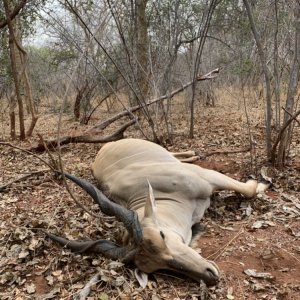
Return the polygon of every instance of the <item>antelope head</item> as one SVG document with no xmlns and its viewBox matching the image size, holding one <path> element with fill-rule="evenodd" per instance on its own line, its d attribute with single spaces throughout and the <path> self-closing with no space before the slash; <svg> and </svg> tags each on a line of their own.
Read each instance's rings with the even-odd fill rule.
<svg viewBox="0 0 300 300">
<path fill-rule="evenodd" d="M 157 215 L 154 195 L 150 183 L 149 186 L 149 194 L 145 202 L 144 215 L 139 219 L 137 213 L 111 201 L 98 189 L 90 183 L 84 180 L 65 173 L 66 177 L 76 183 L 88 193 L 100 207 L 103 213 L 115 217 L 123 223 L 129 234 L 130 244 L 123 246 L 119 246 L 108 240 L 86 241 L 71 241 L 49 233 L 47 235 L 53 240 L 69 248 L 74 251 L 81 252 L 89 251 L 99 253 L 107 257 L 114 259 L 119 259 L 125 263 L 132 262 L 136 265 L 139 270 L 145 273 L 151 273 L 157 270 L 165 269 L 174 271 L 194 279 L 199 282 L 202 280 L 209 286 L 217 284 L 219 277 L 219 270 L 216 264 L 203 258 L 194 250 L 186 244 L 181 236 L 172 230 L 171 226 L 162 225 Z"/>
</svg>

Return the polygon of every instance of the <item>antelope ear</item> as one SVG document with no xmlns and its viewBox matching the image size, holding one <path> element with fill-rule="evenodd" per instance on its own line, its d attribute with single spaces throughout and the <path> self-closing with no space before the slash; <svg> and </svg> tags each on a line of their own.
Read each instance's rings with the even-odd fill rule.
<svg viewBox="0 0 300 300">
<path fill-rule="evenodd" d="M 146 200 L 144 212 L 144 217 L 147 218 L 152 218 L 156 219 L 156 204 L 154 195 L 152 187 L 149 181 L 147 179 L 149 190 L 148 196 Z"/>
</svg>

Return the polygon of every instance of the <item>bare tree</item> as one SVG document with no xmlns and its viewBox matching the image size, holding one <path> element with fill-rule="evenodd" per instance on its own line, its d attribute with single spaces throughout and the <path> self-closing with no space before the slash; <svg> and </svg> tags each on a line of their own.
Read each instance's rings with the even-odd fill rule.
<svg viewBox="0 0 300 300">
<path fill-rule="evenodd" d="M 199 28 L 198 35 L 200 38 L 196 55 L 193 74 L 193 79 L 196 78 L 198 73 L 202 55 L 203 50 L 207 34 L 212 16 L 218 2 L 217 0 L 212 0 L 209 5 L 207 9 L 207 11 L 204 17 L 205 21 L 201 24 Z M 189 137 L 192 138 L 194 137 L 194 113 L 196 82 L 195 80 L 192 86 L 192 96 L 190 106 L 190 126 Z"/>
<path fill-rule="evenodd" d="M 136 77 L 138 80 L 138 84 L 141 97 L 147 98 L 149 90 L 149 65 L 148 52 L 149 48 L 148 37 L 148 24 L 146 14 L 146 9 L 148 0 L 136 0 L 135 2 L 136 20 L 135 24 L 136 34 L 136 40 L 135 53 L 137 61 L 137 72 Z"/>
<path fill-rule="evenodd" d="M 18 105 L 18 109 L 20 129 L 20 139 L 24 140 L 26 136 L 30 136 L 32 133 L 38 119 L 36 113 L 33 99 L 33 95 L 28 70 L 28 55 L 22 44 L 21 24 L 19 16 L 16 15 L 16 12 L 20 12 L 20 9 L 23 8 L 26 2 L 22 1 L 12 11 L 9 3 L 5 0 L 3 3 L 5 9 L 6 23 L 8 27 L 10 60 L 11 67 L 14 84 L 15 89 L 11 92 L 9 97 L 10 109 L 11 137 L 14 139 L 16 138 L 15 121 L 15 117 L 16 101 Z M 27 109 L 31 116 L 31 123 L 26 133 L 25 130 L 23 100 L 21 94 L 26 95 L 24 97 Z M 10 19 L 13 15 L 14 20 Z"/>
<path fill-rule="evenodd" d="M 3 0 L 5 11 L 6 19 L 9 31 L 9 41 L 10 55 L 12 74 L 14 80 L 15 90 L 14 95 L 16 96 L 11 96 L 10 107 L 11 134 L 11 136 L 14 140 L 16 138 L 15 127 L 15 97 L 17 98 L 18 108 L 19 113 L 20 135 L 20 139 L 23 140 L 25 139 L 25 133 L 24 114 L 23 103 L 21 95 L 20 88 L 17 64 L 17 51 L 16 46 L 15 31 L 13 23 L 11 19 L 11 11 L 8 0 Z"/>
<path fill-rule="evenodd" d="M 279 52 L 278 45 L 279 24 L 278 15 L 278 0 L 275 0 L 274 5 L 275 24 L 274 41 L 274 48 L 273 52 L 274 60 L 274 82 L 275 102 L 275 123 L 277 128 L 279 128 L 280 124 L 281 109 L 280 106 L 280 84 L 279 63 L 279 55 L 278 50 Z"/>
<path fill-rule="evenodd" d="M 266 100 L 266 115 L 265 119 L 266 127 L 266 141 L 267 155 L 270 159 L 272 148 L 272 142 L 271 138 L 272 130 L 271 126 L 272 124 L 272 100 L 271 85 L 270 76 L 264 51 L 260 36 L 257 29 L 256 23 L 255 23 L 251 7 L 248 0 L 243 0 L 246 9 L 250 24 L 251 28 L 256 44 L 260 60 L 261 65 L 265 80 Z"/>
<path fill-rule="evenodd" d="M 282 127 L 284 127 L 291 118 L 291 114 L 294 112 L 295 106 L 295 96 L 297 92 L 298 84 L 299 80 L 300 58 L 300 4 L 298 0 L 295 3 L 294 16 L 295 14 L 295 36 L 294 51 L 294 55 L 290 72 L 290 77 L 289 81 L 287 97 L 285 105 L 285 112 Z M 277 165 L 282 166 L 284 165 L 288 153 L 288 149 L 290 145 L 292 136 L 292 124 L 290 124 L 286 130 L 282 133 L 280 142 L 278 148 L 277 158 L 276 161 Z"/>
</svg>

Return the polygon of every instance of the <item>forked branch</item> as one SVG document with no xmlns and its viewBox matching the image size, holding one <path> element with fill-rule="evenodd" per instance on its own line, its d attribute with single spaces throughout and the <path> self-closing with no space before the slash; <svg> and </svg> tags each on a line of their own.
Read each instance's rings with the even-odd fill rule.
<svg viewBox="0 0 300 300">
<path fill-rule="evenodd" d="M 23 8 L 25 5 L 27 1 L 28 0 L 21 0 L 19 4 L 17 4 L 11 13 L 9 17 L 10 20 L 13 20 L 19 13 Z M 0 22 L 0 29 L 5 27 L 8 23 L 8 21 L 9 20 L 5 19 L 1 21 Z"/>
<path fill-rule="evenodd" d="M 57 144 L 64 145 L 71 143 L 105 143 L 118 140 L 123 138 L 125 130 L 129 127 L 136 123 L 136 120 L 131 120 L 118 129 L 117 131 L 110 135 L 106 136 L 99 136 L 99 130 L 96 131 L 94 127 L 86 133 L 81 135 L 71 136 L 65 136 L 58 139 L 55 139 L 42 142 L 42 141 L 36 146 L 30 149 L 33 151 L 41 152 L 46 150 L 46 148 L 51 149 L 55 148 L 59 145 Z"/>
</svg>

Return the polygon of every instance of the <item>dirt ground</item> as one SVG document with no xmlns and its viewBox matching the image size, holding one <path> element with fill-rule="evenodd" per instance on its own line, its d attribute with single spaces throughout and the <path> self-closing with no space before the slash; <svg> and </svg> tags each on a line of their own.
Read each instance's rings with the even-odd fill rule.
<svg viewBox="0 0 300 300">
<path fill-rule="evenodd" d="M 101 216 L 99 220 L 89 215 L 76 205 L 67 192 L 63 184 L 49 172 L 44 172 L 47 167 L 36 156 L 0 144 L 0 187 L 22 175 L 42 170 L 26 179 L 14 183 L 0 192 L 0 299 L 80 299 L 79 294 L 90 279 L 98 273 L 99 277 L 89 295 L 89 300 L 98 299 L 242 299 L 295 300 L 300 298 L 300 127 L 296 124 L 290 159 L 285 169 L 280 170 L 270 167 L 264 158 L 264 126 L 262 109 L 255 105 L 248 110 L 256 150 L 249 153 L 248 128 L 244 112 L 227 103 L 211 107 L 198 106 L 195 135 L 193 140 L 187 138 L 187 122 L 183 107 L 178 106 L 179 113 L 174 115 L 174 145 L 166 145 L 170 151 L 195 150 L 200 157 L 196 164 L 213 169 L 240 180 L 246 180 L 250 175 L 258 177 L 262 174 L 271 178 L 273 184 L 265 194 L 260 194 L 254 199 L 246 199 L 234 193 L 220 192 L 213 196 L 212 203 L 203 220 L 204 231 L 198 242 L 198 246 L 203 256 L 215 261 L 221 269 L 221 282 L 215 287 L 209 288 L 172 273 L 158 272 L 151 275 L 146 289 L 140 288 L 134 276 L 134 266 L 129 266 L 96 256 L 75 254 L 59 247 L 45 237 L 44 231 L 58 233 L 72 239 L 84 239 L 115 238 L 121 225 L 111 217 Z M 90 165 L 99 149 L 100 144 L 69 144 L 61 148 L 62 160 L 67 171 L 92 181 Z M 37 129 L 46 139 L 56 135 L 58 115 L 47 114 L 40 117 Z M 84 127 L 73 121 L 68 115 L 63 117 L 62 135 L 83 131 Z M 99 213 L 97 206 L 81 191 L 72 185 L 76 198 L 91 211 Z M 38 143 L 36 135 L 24 142 L 12 142 L 16 146 L 29 149 Z M 0 139 L 8 141 L 9 127 L 2 123 Z M 125 132 L 126 137 L 137 136 L 136 129 L 132 128 Z M 39 157 L 48 161 L 48 153 L 34 153 Z"/>
</svg>

